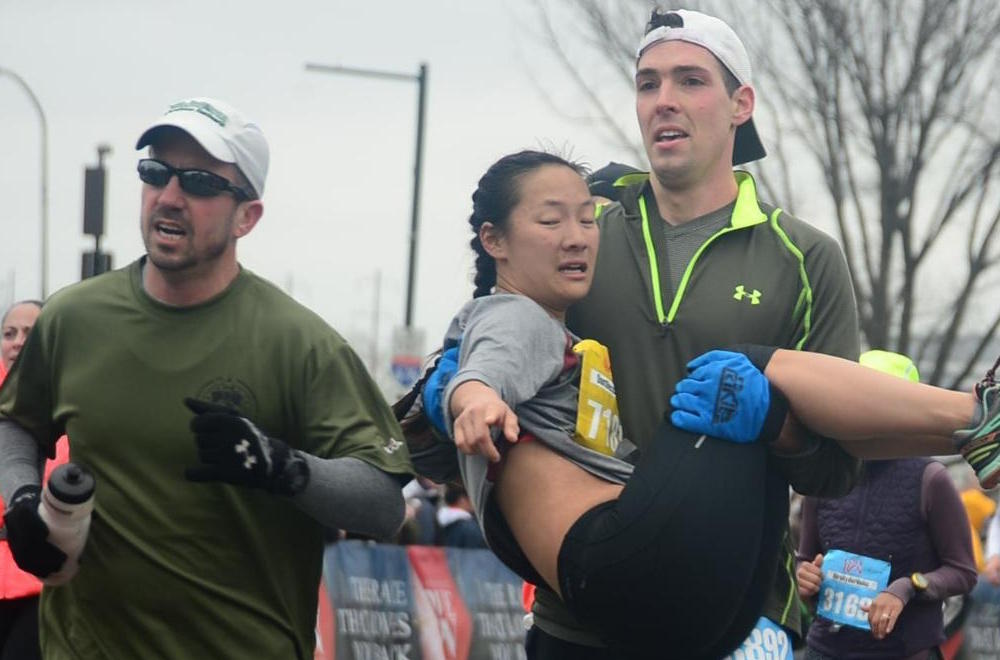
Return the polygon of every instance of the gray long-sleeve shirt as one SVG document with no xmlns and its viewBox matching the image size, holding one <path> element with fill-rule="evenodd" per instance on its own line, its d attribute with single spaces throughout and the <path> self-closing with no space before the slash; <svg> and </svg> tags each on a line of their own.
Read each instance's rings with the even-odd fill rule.
<svg viewBox="0 0 1000 660">
<path fill-rule="evenodd" d="M 567 351 L 576 339 L 555 319 L 530 298 L 511 294 L 495 294 L 473 300 L 466 304 L 452 322 L 445 339 L 446 347 L 462 340 L 459 358 L 459 370 L 447 386 L 442 403 L 449 429 L 453 423 L 449 408 L 450 395 L 463 383 L 475 380 L 490 386 L 517 414 L 520 428 L 583 469 L 612 483 L 625 484 L 634 467 L 622 458 L 633 445 L 625 441 L 619 447 L 617 456 L 606 455 L 574 442 L 573 436 L 577 421 L 579 397 L 579 366 L 566 366 Z M 488 518 L 486 510 L 493 483 L 488 479 L 489 464 L 483 456 L 459 454 L 459 465 L 469 494 L 488 539 L 492 530 L 486 530 Z"/>
<path fill-rule="evenodd" d="M 310 479 L 305 489 L 292 499 L 299 508 L 327 527 L 344 529 L 378 538 L 387 538 L 397 531 L 403 520 L 404 510 L 401 497 L 397 496 L 396 483 L 390 475 L 359 459 L 348 457 L 332 459 L 323 459 L 306 454 L 310 472 Z M 41 481 L 41 470 L 44 460 L 34 439 L 16 423 L 0 419 L 0 494 L 5 502 L 10 501 L 16 491 L 26 485 L 39 485 Z"/>
</svg>

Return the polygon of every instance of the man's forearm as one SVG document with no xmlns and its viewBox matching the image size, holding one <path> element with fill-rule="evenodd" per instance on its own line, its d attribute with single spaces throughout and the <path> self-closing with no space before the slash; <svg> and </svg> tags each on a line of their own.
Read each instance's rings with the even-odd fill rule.
<svg viewBox="0 0 1000 660">
<path fill-rule="evenodd" d="M 790 410 L 786 416 L 779 435 L 770 445 L 771 451 L 780 456 L 795 456 L 808 453 L 814 449 L 815 439 Z"/>
<path fill-rule="evenodd" d="M 326 527 L 337 528 L 381 539 L 389 538 L 396 533 L 403 522 L 405 507 L 399 483 L 389 474 L 362 460 L 349 457 L 330 459 L 324 459 L 305 454 L 309 469 L 309 481 L 304 490 L 293 497 L 294 504 Z"/>
<path fill-rule="evenodd" d="M 33 437 L 19 425 L 9 420 L 0 420 L 0 494 L 5 502 L 9 502 L 14 493 L 20 488 L 26 485 L 40 485 L 44 460 Z"/>
<path fill-rule="evenodd" d="M 844 451 L 836 441 L 817 435 L 799 423 L 793 415 L 789 414 L 778 442 L 772 444 L 772 452 L 777 465 L 795 491 L 804 495 L 823 497 L 840 497 L 849 493 L 857 483 L 860 475 L 861 461 Z"/>
</svg>

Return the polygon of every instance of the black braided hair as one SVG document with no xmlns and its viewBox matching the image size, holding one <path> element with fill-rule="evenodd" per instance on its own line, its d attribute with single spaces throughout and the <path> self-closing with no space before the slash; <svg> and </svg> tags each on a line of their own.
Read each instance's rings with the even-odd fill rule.
<svg viewBox="0 0 1000 660">
<path fill-rule="evenodd" d="M 497 282 L 496 261 L 486 251 L 480 239 L 480 229 L 485 222 L 489 222 L 501 232 L 506 231 L 510 213 L 520 200 L 519 179 L 538 168 L 547 165 L 560 165 L 568 167 L 583 176 L 585 172 L 581 166 L 552 153 L 529 150 L 524 150 L 503 157 L 492 165 L 480 179 L 477 188 L 472 196 L 473 211 L 468 221 L 474 234 L 470 244 L 476 255 L 473 298 L 477 298 L 491 293 Z"/>
</svg>

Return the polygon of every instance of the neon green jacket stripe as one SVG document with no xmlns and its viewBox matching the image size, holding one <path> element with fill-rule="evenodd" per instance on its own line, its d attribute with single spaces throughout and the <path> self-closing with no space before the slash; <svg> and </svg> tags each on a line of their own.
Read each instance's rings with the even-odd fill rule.
<svg viewBox="0 0 1000 660">
<path fill-rule="evenodd" d="M 644 196 L 639 196 L 638 203 L 642 224 L 643 236 L 649 263 L 655 308 L 660 323 L 671 323 L 676 316 L 692 273 L 704 251 L 719 237 L 727 233 L 767 222 L 769 217 L 761 211 L 756 199 L 756 191 L 754 179 L 746 172 L 736 172 L 738 194 L 730 226 L 723 229 L 712 236 L 698 249 L 686 268 L 668 313 L 664 314 L 659 273 Z M 770 216 L 770 224 L 787 248 L 799 260 L 799 276 L 803 286 L 800 296 L 800 303 L 806 304 L 804 310 L 797 303 L 794 313 L 802 316 L 804 329 L 802 336 L 795 344 L 795 349 L 801 349 L 807 338 L 811 324 L 812 306 L 812 292 L 802 253 L 779 225 L 778 218 L 782 213 L 781 209 L 775 209 Z M 627 177 L 634 182 L 643 180 L 649 176 L 632 174 Z"/>
</svg>

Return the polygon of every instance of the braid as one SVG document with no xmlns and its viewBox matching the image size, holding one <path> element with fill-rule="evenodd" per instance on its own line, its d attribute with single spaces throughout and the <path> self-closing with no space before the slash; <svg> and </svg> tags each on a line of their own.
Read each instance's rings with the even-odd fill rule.
<svg viewBox="0 0 1000 660">
<path fill-rule="evenodd" d="M 482 297 L 491 293 L 496 284 L 497 273 L 496 272 L 496 261 L 485 250 L 478 234 L 469 242 L 476 254 L 475 268 L 476 272 L 474 280 L 475 288 L 473 295 L 474 298 Z"/>
<path fill-rule="evenodd" d="M 486 252 L 480 237 L 480 230 L 484 223 L 489 222 L 501 232 L 507 231 L 509 215 L 519 201 L 518 179 L 544 165 L 560 165 L 568 167 L 582 175 L 582 168 L 556 155 L 537 151 L 526 150 L 503 157 L 491 166 L 479 181 L 476 191 L 472 195 L 473 211 L 468 220 L 474 235 L 469 243 L 476 255 L 473 298 L 477 298 L 491 293 L 496 285 L 497 279 L 496 261 Z"/>
</svg>

